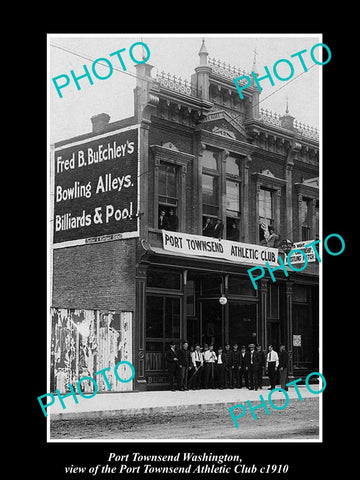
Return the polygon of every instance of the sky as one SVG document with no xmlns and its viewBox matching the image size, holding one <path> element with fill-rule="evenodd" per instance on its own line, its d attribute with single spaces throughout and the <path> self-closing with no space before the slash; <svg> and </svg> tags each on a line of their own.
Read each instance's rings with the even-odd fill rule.
<svg viewBox="0 0 360 480">
<path fill-rule="evenodd" d="M 199 63 L 198 53 L 204 37 L 209 57 L 224 61 L 232 66 L 251 72 L 256 49 L 256 65 L 259 78 L 266 74 L 265 65 L 269 68 L 275 83 L 273 87 L 267 79 L 261 82 L 260 106 L 280 114 L 284 113 L 288 103 L 290 113 L 298 121 L 318 128 L 321 124 L 321 91 L 322 69 L 327 67 L 315 64 L 310 57 L 311 48 L 322 41 L 321 34 L 305 34 L 271 35 L 267 34 L 227 35 L 193 34 L 189 35 L 157 34 L 139 34 L 114 35 L 48 35 L 48 142 L 53 143 L 91 131 L 91 117 L 100 113 L 107 113 L 113 122 L 133 115 L 133 93 L 136 83 L 134 62 L 129 55 L 129 49 L 133 43 L 141 41 L 147 45 L 150 51 L 149 64 L 153 65 L 152 76 L 163 71 L 189 81 Z M 77 89 L 72 79 L 68 86 L 61 89 L 63 97 L 59 97 L 52 79 L 61 75 L 71 78 L 71 69 L 78 75 L 84 74 L 84 64 L 89 69 L 94 83 L 90 84 L 87 78 L 79 79 L 81 90 Z M 280 59 L 290 60 L 294 68 L 294 74 L 289 81 L 280 81 L 273 73 L 273 65 Z M 92 73 L 92 65 L 95 60 L 101 58 L 110 61 L 114 68 L 113 73 L 103 80 L 97 79 Z M 291 58 L 291 54 L 306 50 L 302 55 L 309 71 L 305 72 L 298 58 Z M 285 78 L 289 73 L 289 68 L 284 61 L 278 65 L 278 74 Z M 127 49 L 121 54 L 126 68 L 125 73 L 118 58 L 109 54 L 124 48 Z M 108 67 L 97 64 L 96 69 L 100 76 L 106 77 L 110 72 Z M 136 46 L 133 50 L 134 57 L 141 58 L 143 52 L 140 46 Z M 315 57 L 321 60 L 321 47 L 315 50 Z M 58 85 L 65 81 L 66 77 L 58 78 Z"/>
</svg>

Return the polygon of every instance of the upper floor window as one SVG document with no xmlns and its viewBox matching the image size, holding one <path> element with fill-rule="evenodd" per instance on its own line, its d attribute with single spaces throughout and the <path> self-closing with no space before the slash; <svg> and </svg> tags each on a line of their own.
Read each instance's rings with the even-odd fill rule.
<svg viewBox="0 0 360 480">
<path fill-rule="evenodd" d="M 177 170 L 176 166 L 164 163 L 161 163 L 159 169 L 159 203 L 173 206 L 177 207 Z"/>
<path fill-rule="evenodd" d="M 240 176 L 240 159 L 229 155 L 226 159 L 226 174 L 230 175 L 239 176 Z"/>
<path fill-rule="evenodd" d="M 314 211 L 315 217 L 315 239 L 319 239 L 320 232 L 319 231 L 319 200 L 316 200 L 315 203 L 315 207 Z"/>
<path fill-rule="evenodd" d="M 229 180 L 226 180 L 226 209 L 229 211 L 236 213 L 238 216 L 240 213 L 240 183 Z"/>
<path fill-rule="evenodd" d="M 216 171 L 218 170 L 218 155 L 216 152 L 209 150 L 204 150 L 202 156 L 202 166 L 204 169 L 208 169 Z"/>
<path fill-rule="evenodd" d="M 158 228 L 167 230 L 178 231 L 178 215 L 179 193 L 178 168 L 177 166 L 165 163 L 161 163 L 159 167 L 158 188 Z"/>
<path fill-rule="evenodd" d="M 259 193 L 259 241 L 265 240 L 269 232 L 269 227 L 272 227 L 274 223 L 274 215 L 273 196 L 274 192 L 272 190 L 261 187 Z"/>
<path fill-rule="evenodd" d="M 311 220 L 311 200 L 303 197 L 301 201 L 300 208 L 300 214 L 301 236 L 301 241 L 303 241 L 310 240 Z"/>
<path fill-rule="evenodd" d="M 214 216 L 218 216 L 219 210 L 219 177 L 203 173 L 202 176 L 202 194 L 203 210 L 203 214 Z"/>
<path fill-rule="evenodd" d="M 188 153 L 180 151 L 176 146 L 170 142 L 166 142 L 161 145 L 151 145 L 150 148 L 154 161 L 154 180 L 153 185 L 149 184 L 149 194 L 153 186 L 153 209 L 149 210 L 150 215 L 149 220 L 153 215 L 153 226 L 160 229 L 178 231 L 182 231 L 186 226 L 187 187 L 188 179 L 187 170 L 189 163 L 193 162 L 195 157 Z"/>
<path fill-rule="evenodd" d="M 203 216 L 218 217 L 219 215 L 219 199 L 220 195 L 219 188 L 219 179 L 220 177 L 218 169 L 219 155 L 217 152 L 205 149 L 202 154 L 202 194 Z"/>
</svg>

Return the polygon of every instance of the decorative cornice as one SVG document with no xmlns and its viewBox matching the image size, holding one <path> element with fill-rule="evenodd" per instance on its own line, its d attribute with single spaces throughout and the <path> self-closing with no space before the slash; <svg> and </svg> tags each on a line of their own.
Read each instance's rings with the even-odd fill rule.
<svg viewBox="0 0 360 480">
<path fill-rule="evenodd" d="M 256 172 L 251 174 L 256 183 L 260 184 L 258 185 L 263 185 L 268 187 L 278 189 L 286 185 L 287 184 L 287 180 L 268 175 L 260 172 Z"/>
<path fill-rule="evenodd" d="M 168 147 L 161 145 L 150 145 L 150 149 L 158 161 L 170 161 L 181 165 L 185 165 L 189 162 L 196 158 L 191 154 L 179 151 L 180 150 Z"/>
<path fill-rule="evenodd" d="M 311 198 L 318 199 L 319 197 L 319 186 L 315 186 L 297 182 L 294 185 L 297 191 L 298 195 L 300 195 Z"/>
<path fill-rule="evenodd" d="M 199 132 L 200 136 L 199 141 L 209 146 L 219 149 L 228 150 L 231 154 L 232 152 L 238 155 L 244 155 L 242 156 L 250 155 L 253 153 L 255 146 L 243 141 L 235 139 L 227 138 L 206 130 L 200 130 Z"/>
</svg>

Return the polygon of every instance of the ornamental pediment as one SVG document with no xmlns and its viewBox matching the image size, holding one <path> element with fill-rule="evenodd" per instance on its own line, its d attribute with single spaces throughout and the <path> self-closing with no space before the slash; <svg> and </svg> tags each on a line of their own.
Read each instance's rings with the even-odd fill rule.
<svg viewBox="0 0 360 480">
<path fill-rule="evenodd" d="M 239 140 L 246 141 L 246 134 L 245 129 L 239 118 L 235 116 L 234 117 L 224 110 L 210 111 L 204 120 L 203 120 L 202 124 L 202 128 L 215 134 L 226 138 Z"/>
</svg>

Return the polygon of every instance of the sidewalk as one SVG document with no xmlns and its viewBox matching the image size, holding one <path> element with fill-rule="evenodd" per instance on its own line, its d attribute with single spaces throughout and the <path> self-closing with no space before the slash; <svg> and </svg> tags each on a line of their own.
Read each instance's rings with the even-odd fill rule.
<svg viewBox="0 0 360 480">
<path fill-rule="evenodd" d="M 184 410 L 184 411 L 224 407 L 228 408 L 237 404 L 246 404 L 248 399 L 253 405 L 261 403 L 261 394 L 267 403 L 269 392 L 268 387 L 255 391 L 244 388 L 240 389 L 231 389 L 217 390 L 207 389 L 183 391 L 155 391 L 141 392 L 137 391 L 127 392 L 113 392 L 99 393 L 92 398 L 86 399 L 77 394 L 78 404 L 71 395 L 63 399 L 67 409 L 63 409 L 57 396 L 53 406 L 48 408 L 48 414 L 51 420 L 64 420 L 76 418 L 95 418 L 127 415 L 146 414 L 165 411 L 173 411 Z M 305 385 L 297 385 L 302 398 L 318 398 L 322 396 L 310 392 Z M 300 401 L 294 386 L 290 386 L 287 392 L 290 400 Z M 271 399 L 276 400 L 280 403 L 285 401 L 284 393 L 277 391 L 272 394 Z M 314 384 L 310 387 L 313 391 L 320 389 L 319 385 Z"/>
</svg>

